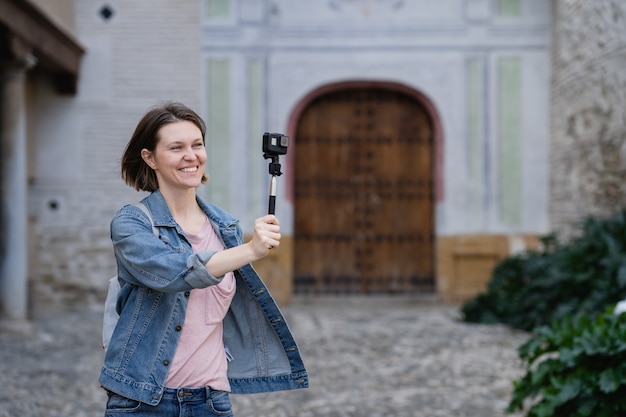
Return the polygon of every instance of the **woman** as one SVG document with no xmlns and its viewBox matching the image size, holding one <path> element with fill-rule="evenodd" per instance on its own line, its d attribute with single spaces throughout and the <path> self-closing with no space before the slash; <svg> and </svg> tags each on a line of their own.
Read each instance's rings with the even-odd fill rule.
<svg viewBox="0 0 626 417">
<path fill-rule="evenodd" d="M 244 243 L 238 221 L 220 208 L 206 203 L 196 195 L 196 188 L 206 180 L 205 124 L 196 113 L 181 103 L 166 103 L 147 112 L 136 127 L 122 158 L 122 177 L 128 185 L 151 194 L 142 200 L 152 219 L 137 206 L 127 205 L 120 209 L 111 222 L 111 233 L 121 287 L 116 305 L 120 317 L 108 347 L 99 381 L 108 393 L 106 417 L 134 415 L 141 416 L 232 416 L 229 393 L 252 393 L 308 387 L 308 377 L 295 342 L 278 308 L 250 263 L 266 256 L 271 249 L 279 246 L 281 237 L 278 219 L 270 214 L 256 220 L 251 241 Z M 152 225 L 158 230 L 158 237 L 153 234 Z"/>
</svg>

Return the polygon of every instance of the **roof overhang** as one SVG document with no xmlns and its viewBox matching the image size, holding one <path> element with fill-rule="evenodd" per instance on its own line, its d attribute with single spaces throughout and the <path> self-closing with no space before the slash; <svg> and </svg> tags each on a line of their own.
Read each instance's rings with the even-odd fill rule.
<svg viewBox="0 0 626 417">
<path fill-rule="evenodd" d="M 37 60 L 37 66 L 52 76 L 58 92 L 64 94 L 75 94 L 77 90 L 77 84 L 80 67 L 80 59 L 86 50 L 71 33 L 55 22 L 44 12 L 40 8 L 26 0 L 0 0 L 0 24 L 11 38 L 17 38 L 20 44 L 24 45 Z M 15 54 L 15 50 L 9 52 Z"/>
</svg>

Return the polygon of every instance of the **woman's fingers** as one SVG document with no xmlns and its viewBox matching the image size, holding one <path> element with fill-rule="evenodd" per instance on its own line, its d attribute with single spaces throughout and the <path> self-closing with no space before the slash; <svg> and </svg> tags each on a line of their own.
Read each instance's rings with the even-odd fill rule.
<svg viewBox="0 0 626 417">
<path fill-rule="evenodd" d="M 254 232 L 252 241 L 258 254 L 265 256 L 269 250 L 279 246 L 281 237 L 279 222 L 275 215 L 267 215 L 255 220 Z"/>
</svg>

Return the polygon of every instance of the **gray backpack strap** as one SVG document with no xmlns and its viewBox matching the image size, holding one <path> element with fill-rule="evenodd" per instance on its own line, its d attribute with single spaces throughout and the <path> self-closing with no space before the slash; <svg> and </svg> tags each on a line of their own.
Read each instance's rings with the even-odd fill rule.
<svg viewBox="0 0 626 417">
<path fill-rule="evenodd" d="M 149 218 L 152 225 L 152 229 L 154 236 L 159 237 L 159 234 L 157 228 L 155 227 L 153 218 L 150 212 L 146 206 L 142 203 L 137 203 L 136 206 L 140 208 L 148 217 Z"/>
<path fill-rule="evenodd" d="M 120 285 L 117 275 L 110 279 L 104 309 L 102 333 L 103 347 L 106 351 L 110 342 L 114 330 L 119 319 L 116 307 Z M 159 237 L 158 229 L 154 225 L 153 217 L 147 207 L 142 203 L 138 203 L 134 205 L 138 207 L 149 217 L 152 226 L 152 230 L 155 237 Z"/>
</svg>

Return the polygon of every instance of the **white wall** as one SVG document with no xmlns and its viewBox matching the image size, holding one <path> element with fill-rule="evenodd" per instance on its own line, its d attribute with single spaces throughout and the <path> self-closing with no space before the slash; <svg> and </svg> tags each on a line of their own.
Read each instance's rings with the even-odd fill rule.
<svg viewBox="0 0 626 417">
<path fill-rule="evenodd" d="M 439 113 L 443 134 L 443 169 L 444 199 L 437 206 L 437 233 L 441 235 L 469 233 L 545 233 L 548 229 L 547 206 L 547 171 L 550 4 L 542 0 L 522 1 L 521 16 L 497 16 L 496 1 L 445 0 L 441 1 L 337 1 L 319 2 L 283 0 L 264 3 L 266 8 L 239 1 L 233 11 L 236 16 L 225 23 L 205 20 L 202 42 L 205 57 L 228 56 L 231 61 L 233 78 L 242 80 L 232 90 L 233 99 L 245 103 L 245 81 L 241 79 L 246 56 L 261 56 L 265 63 L 266 111 L 265 123 L 270 130 L 285 131 L 292 111 L 307 94 L 323 85 L 343 81 L 368 80 L 397 82 L 418 90 L 430 99 Z M 521 128 L 522 146 L 521 224 L 510 225 L 500 219 L 497 188 L 499 179 L 498 145 L 498 58 L 508 56 L 520 57 L 522 64 Z M 483 193 L 480 213 L 469 213 L 467 209 L 469 198 L 467 141 L 466 62 L 469 57 L 480 59 L 484 64 L 484 146 Z M 280 200 L 285 209 L 281 213 L 286 232 L 291 233 L 293 208 L 283 194 Z M 232 121 L 233 131 L 247 122 L 240 111 Z M 233 190 L 241 185 L 235 177 L 230 179 Z M 233 141 L 244 140 L 234 135 Z M 279 187 L 279 195 L 286 188 Z"/>
</svg>

